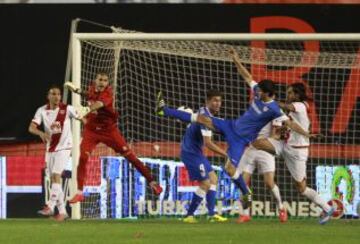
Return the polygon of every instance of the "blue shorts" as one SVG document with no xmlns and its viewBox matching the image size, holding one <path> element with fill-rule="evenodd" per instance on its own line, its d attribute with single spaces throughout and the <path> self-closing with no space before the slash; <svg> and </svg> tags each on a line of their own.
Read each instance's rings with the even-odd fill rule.
<svg viewBox="0 0 360 244">
<path fill-rule="evenodd" d="M 216 130 L 224 136 L 226 141 L 228 145 L 228 148 L 227 153 L 232 163 L 235 167 L 237 167 L 243 154 L 245 149 L 247 146 L 249 142 L 244 138 L 238 135 L 233 128 L 233 126 L 234 120 L 224 120 L 219 118 L 213 117 L 211 117 L 212 121 L 213 124 Z"/>
<path fill-rule="evenodd" d="M 181 159 L 185 166 L 188 171 L 189 177 L 191 181 L 203 181 L 208 179 L 209 177 L 209 172 L 213 171 L 213 169 L 209 161 L 204 155 L 200 154 L 196 154 L 182 151 L 181 154 Z"/>
</svg>

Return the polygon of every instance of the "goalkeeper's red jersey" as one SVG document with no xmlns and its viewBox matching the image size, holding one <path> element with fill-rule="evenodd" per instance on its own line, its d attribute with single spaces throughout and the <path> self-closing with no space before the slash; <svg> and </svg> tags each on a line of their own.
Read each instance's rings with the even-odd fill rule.
<svg viewBox="0 0 360 244">
<path fill-rule="evenodd" d="M 108 130 L 112 129 L 117 126 L 117 122 L 118 114 L 113 105 L 113 94 L 112 89 L 110 85 L 105 88 L 105 90 L 101 92 L 97 92 L 95 89 L 95 84 L 92 84 L 88 90 L 87 97 L 87 101 L 89 105 L 98 101 L 102 102 L 105 106 L 95 111 L 90 113 L 86 116 L 87 122 L 85 127 L 92 130 Z"/>
</svg>

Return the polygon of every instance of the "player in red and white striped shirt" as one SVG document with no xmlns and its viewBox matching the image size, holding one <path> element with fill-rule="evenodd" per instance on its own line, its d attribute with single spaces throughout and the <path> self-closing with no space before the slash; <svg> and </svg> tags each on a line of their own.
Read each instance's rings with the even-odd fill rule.
<svg viewBox="0 0 360 244">
<path fill-rule="evenodd" d="M 66 164 L 70 159 L 72 145 L 71 118 L 80 119 L 80 118 L 73 106 L 64 104 L 61 103 L 61 92 L 60 88 L 56 86 L 49 87 L 47 98 L 49 102 L 45 105 L 38 108 L 29 126 L 29 132 L 40 137 L 46 144 L 46 163 L 51 175 L 51 182 L 50 199 L 46 206 L 41 210 L 38 213 L 45 216 L 49 216 L 53 215 L 55 206 L 58 208 L 59 214 L 55 216 L 56 220 L 61 221 L 68 217 L 66 211 L 64 201 L 64 194 L 61 185 L 61 175 Z M 42 123 L 44 126 L 44 132 L 38 128 Z"/>
<path fill-rule="evenodd" d="M 107 73 L 103 72 L 97 73 L 95 80 L 86 93 L 77 88 L 70 82 L 66 82 L 65 85 L 73 92 L 77 93 L 86 97 L 88 103 L 88 107 L 83 107 L 84 114 L 88 113 L 85 118 L 85 124 L 82 136 L 82 140 L 80 148 L 80 157 L 77 174 L 78 193 L 68 202 L 75 203 L 84 200 L 83 191 L 84 183 L 86 176 L 86 166 L 89 156 L 98 143 L 103 143 L 122 155 L 144 176 L 155 194 L 158 195 L 162 192 L 162 188 L 154 179 L 150 172 L 149 168 L 144 165 L 136 156 L 134 152 L 129 147 L 125 139 L 119 130 L 117 124 L 118 114 L 113 105 L 113 94 L 111 86 L 109 84 L 109 78 Z"/>
<path fill-rule="evenodd" d="M 291 175 L 295 182 L 295 185 L 299 193 L 307 198 L 322 208 L 323 214 L 319 222 L 320 224 L 324 224 L 329 221 L 334 211 L 334 209 L 314 190 L 307 186 L 306 179 L 306 164 L 308 159 L 310 142 L 308 138 L 292 130 L 289 130 L 285 140 L 277 140 L 270 138 L 257 140 L 252 143 L 255 148 L 277 154 L 283 157 L 286 165 L 291 174 Z M 300 125 L 306 131 L 310 130 L 309 107 L 307 101 L 306 88 L 304 84 L 300 83 L 293 83 L 287 89 L 287 95 L 286 102 L 284 103 L 279 102 L 279 106 L 289 115 L 287 116 Z"/>
</svg>

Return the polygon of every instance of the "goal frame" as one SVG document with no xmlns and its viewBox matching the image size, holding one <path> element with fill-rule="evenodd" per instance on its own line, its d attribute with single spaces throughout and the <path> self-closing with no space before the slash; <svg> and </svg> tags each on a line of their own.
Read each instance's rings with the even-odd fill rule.
<svg viewBox="0 0 360 244">
<path fill-rule="evenodd" d="M 77 87 L 81 87 L 81 40 L 108 40 L 125 41 L 134 40 L 143 41 L 147 40 L 158 41 L 360 41 L 360 33 L 291 33 L 287 34 L 281 33 L 260 33 L 258 34 L 250 33 L 171 33 L 139 33 L 133 32 L 129 33 L 72 33 L 71 44 L 72 51 L 71 55 L 72 63 L 72 82 Z M 76 180 L 78 161 L 80 154 L 80 147 L 81 127 L 80 122 L 75 120 L 72 122 L 73 130 L 73 144 L 75 145 L 72 150 L 72 158 L 73 162 L 72 167 L 72 181 L 70 189 L 71 196 L 75 194 L 77 188 L 77 184 Z M 72 219 L 80 219 L 80 204 L 78 203 L 72 206 Z M 77 106 L 81 105 L 81 99 L 79 95 L 72 93 L 72 105 Z"/>
</svg>

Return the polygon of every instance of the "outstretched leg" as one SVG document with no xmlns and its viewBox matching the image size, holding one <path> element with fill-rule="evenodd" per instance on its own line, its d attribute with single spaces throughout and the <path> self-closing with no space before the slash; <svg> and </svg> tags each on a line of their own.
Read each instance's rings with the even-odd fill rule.
<svg viewBox="0 0 360 244">
<path fill-rule="evenodd" d="M 303 181 L 299 182 L 295 182 L 296 187 L 300 194 L 304 196 L 322 208 L 324 212 L 324 214 L 320 219 L 319 224 L 323 224 L 327 223 L 330 219 L 335 209 L 333 208 L 322 198 L 320 196 L 316 191 L 306 186 L 306 180 L 304 179 Z"/>
<path fill-rule="evenodd" d="M 190 113 L 166 106 L 165 101 L 162 95 L 162 92 L 159 92 L 157 96 L 156 109 L 156 113 L 160 116 L 170 117 L 178 119 L 184 122 L 191 123 L 189 122 L 197 123 L 201 124 L 210 129 L 215 129 L 211 119 L 209 117 L 202 115 L 194 113 Z"/>
<path fill-rule="evenodd" d="M 316 191 L 308 187 L 306 183 L 306 165 L 308 154 L 308 149 L 295 149 L 287 145 L 285 145 L 283 156 L 285 160 L 285 163 L 293 178 L 295 182 L 295 185 L 299 193 L 301 194 L 319 206 L 323 209 L 324 213 L 321 217 L 319 223 L 324 224 L 330 220 L 333 213 L 335 209 L 330 206 L 327 203 Z"/>
<path fill-rule="evenodd" d="M 116 128 L 107 136 L 108 138 L 104 141 L 103 142 L 108 146 L 114 149 L 116 152 L 121 154 L 144 176 L 148 183 L 151 188 L 156 195 L 160 195 L 163 189 L 162 188 L 155 180 L 152 175 L 149 168 L 139 159 L 137 157 L 133 151 L 131 150 L 127 144 L 125 139 L 117 128 Z"/>
<path fill-rule="evenodd" d="M 206 116 L 198 114 L 193 114 L 167 107 L 161 91 L 157 94 L 156 109 L 156 113 L 160 116 L 164 116 L 176 118 L 180 120 L 188 123 L 193 122 L 199 123 L 205 126 L 210 129 L 217 131 L 224 135 L 230 147 L 232 147 L 230 141 L 233 136 L 232 126 L 230 121 L 217 118 L 214 117 L 210 118 Z M 230 155 L 226 162 L 225 169 L 226 171 L 232 179 L 234 183 L 241 191 L 246 202 L 251 202 L 251 193 L 249 189 L 243 179 L 240 173 L 236 173 L 236 169 L 235 165 L 239 164 L 233 160 L 238 161 L 241 159 L 232 159 Z M 239 148 L 233 149 L 239 151 L 235 154 L 242 154 L 245 147 L 245 144 Z"/>
</svg>

